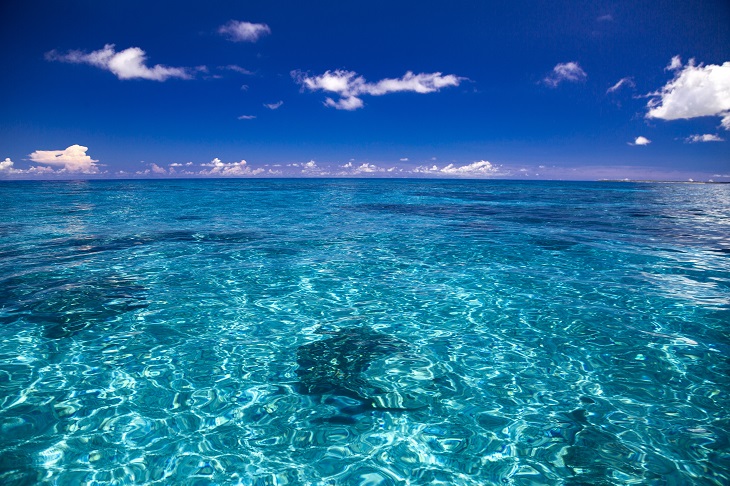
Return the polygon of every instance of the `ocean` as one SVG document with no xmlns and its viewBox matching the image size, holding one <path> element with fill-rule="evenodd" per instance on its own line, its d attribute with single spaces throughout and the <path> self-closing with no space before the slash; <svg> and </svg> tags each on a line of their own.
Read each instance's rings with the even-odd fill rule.
<svg viewBox="0 0 730 486">
<path fill-rule="evenodd" d="M 433 180 L 242 179 L 230 180 L 0 182 L 0 484 L 35 484 L 452 485 L 622 484 L 727 485 L 730 475 L 730 185 Z"/>
</svg>

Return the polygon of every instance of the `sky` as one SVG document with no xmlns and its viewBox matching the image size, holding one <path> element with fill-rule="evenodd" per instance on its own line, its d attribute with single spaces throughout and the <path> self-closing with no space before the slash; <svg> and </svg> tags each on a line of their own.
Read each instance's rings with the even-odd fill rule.
<svg viewBox="0 0 730 486">
<path fill-rule="evenodd" d="M 730 3 L 726 1 L 429 1 L 123 1 L 1 2 L 0 8 L 0 179 L 227 177 L 428 177 L 587 180 L 608 179 L 707 180 L 730 181 Z"/>
</svg>

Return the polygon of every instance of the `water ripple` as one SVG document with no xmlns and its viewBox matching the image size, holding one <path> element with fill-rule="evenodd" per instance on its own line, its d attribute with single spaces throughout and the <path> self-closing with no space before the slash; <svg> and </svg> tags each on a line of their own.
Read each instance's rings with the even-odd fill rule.
<svg viewBox="0 0 730 486">
<path fill-rule="evenodd" d="M 8 204 L 0 219 L 0 481 L 4 484 L 484 484 L 729 484 L 730 339 L 727 333 L 730 292 L 729 193 L 725 185 L 598 184 L 465 181 L 270 181 L 168 181 L 2 184 L 0 196 Z"/>
</svg>

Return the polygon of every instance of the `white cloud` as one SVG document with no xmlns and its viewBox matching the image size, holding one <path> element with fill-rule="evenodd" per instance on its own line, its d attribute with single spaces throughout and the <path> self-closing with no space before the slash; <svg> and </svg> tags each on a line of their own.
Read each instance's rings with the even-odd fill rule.
<svg viewBox="0 0 730 486">
<path fill-rule="evenodd" d="M 260 23 L 255 23 L 232 20 L 218 28 L 218 33 L 219 33 L 227 36 L 229 40 L 236 42 L 255 42 L 263 36 L 271 33 L 271 30 L 268 25 Z"/>
<path fill-rule="evenodd" d="M 683 66 L 681 59 L 682 58 L 678 55 L 672 57 L 670 64 L 665 67 L 666 72 L 667 71 L 672 71 L 677 70 Z"/>
<path fill-rule="evenodd" d="M 613 16 L 610 14 L 600 15 L 596 20 L 599 22 L 610 22 L 614 20 Z"/>
<path fill-rule="evenodd" d="M 480 160 L 467 165 L 459 166 L 455 166 L 453 163 L 441 168 L 435 165 L 430 167 L 422 166 L 416 168 L 411 172 L 424 174 L 443 175 L 470 177 L 480 177 L 502 175 L 498 167 L 485 160 Z"/>
<path fill-rule="evenodd" d="M 394 92 L 410 91 L 423 94 L 437 91 L 445 87 L 458 86 L 463 79 L 454 75 L 443 75 L 439 72 L 433 73 L 424 73 L 414 74 L 409 71 L 403 77 L 395 79 L 383 79 L 374 84 L 365 84 L 366 93 L 373 95 L 381 95 Z"/>
<path fill-rule="evenodd" d="M 724 129 L 729 130 L 730 130 L 730 113 L 724 113 L 723 116 L 721 120 L 721 125 Z"/>
<path fill-rule="evenodd" d="M 634 141 L 635 142 L 630 142 L 627 144 L 634 146 L 645 146 L 650 144 L 652 140 L 646 139 L 648 138 L 642 136 L 638 136 Z"/>
<path fill-rule="evenodd" d="M 197 173 L 183 168 L 193 166 L 193 162 L 188 162 L 184 164 L 175 162 L 168 164 L 169 168 L 166 172 L 171 175 L 180 175 L 191 176 L 198 175 Z M 162 167 L 157 167 L 156 169 L 156 164 L 152 164 L 151 168 L 153 173 L 160 174 L 165 174 L 165 169 Z"/>
<path fill-rule="evenodd" d="M 696 134 L 688 137 L 684 140 L 688 143 L 714 142 L 720 142 L 724 141 L 724 139 L 714 134 L 704 134 L 702 135 Z"/>
<path fill-rule="evenodd" d="M 364 162 L 358 166 L 354 165 L 352 161 L 350 161 L 345 164 L 340 166 L 340 168 L 345 169 L 336 173 L 336 175 L 341 176 L 364 175 L 371 174 L 392 172 L 396 170 L 396 167 L 385 168 L 368 162 Z"/>
<path fill-rule="evenodd" d="M 352 111 L 363 107 L 364 105 L 363 101 L 359 98 L 354 96 L 349 96 L 351 97 L 341 98 L 336 101 L 329 97 L 324 101 L 325 106 L 332 107 L 339 110 L 343 110 Z"/>
<path fill-rule="evenodd" d="M 721 65 L 696 65 L 692 59 L 683 67 L 679 56 L 675 56 L 668 68 L 675 71 L 675 77 L 659 90 L 649 95 L 652 99 L 647 104 L 648 111 L 646 117 L 667 120 L 688 119 L 707 116 L 722 116 L 721 125 L 726 129 L 730 130 L 730 62 L 726 62 Z"/>
<path fill-rule="evenodd" d="M 358 174 L 363 173 L 368 173 L 383 172 L 386 170 L 376 165 L 365 162 L 359 166 L 353 169 L 353 172 Z"/>
<path fill-rule="evenodd" d="M 417 173 L 437 173 L 439 170 L 438 166 L 434 165 L 430 167 L 426 166 L 419 166 L 412 170 L 412 172 Z"/>
<path fill-rule="evenodd" d="M 364 104 L 360 96 L 364 95 L 381 96 L 389 93 L 409 91 L 424 94 L 438 91 L 442 88 L 459 85 L 465 78 L 452 75 L 444 75 L 440 72 L 415 74 L 410 71 L 400 78 L 386 78 L 374 83 L 368 83 L 363 77 L 352 71 L 340 70 L 328 71 L 318 76 L 310 76 L 299 71 L 292 71 L 291 75 L 302 87 L 312 91 L 322 90 L 321 91 L 337 93 L 340 99 L 326 98 L 325 105 L 339 109 L 351 111 L 363 107 Z"/>
<path fill-rule="evenodd" d="M 156 165 L 158 164 L 152 163 L 151 165 L 151 169 L 152 173 L 157 174 L 166 174 L 167 170 L 163 167 Z"/>
<path fill-rule="evenodd" d="M 408 157 L 404 157 L 399 159 L 401 162 L 405 162 L 409 161 L 409 158 Z"/>
<path fill-rule="evenodd" d="M 170 78 L 192 79 L 189 68 L 163 66 L 158 64 L 152 67 L 145 66 L 146 52 L 137 47 L 132 47 L 116 53 L 114 44 L 108 44 L 102 49 L 88 53 L 76 50 L 69 51 L 65 54 L 60 54 L 55 51 L 46 52 L 46 59 L 52 61 L 58 61 L 76 64 L 88 64 L 112 72 L 121 80 L 130 79 L 145 79 L 159 81 L 164 81 Z"/>
<path fill-rule="evenodd" d="M 254 115 L 242 115 L 237 118 L 240 120 L 249 120 L 256 119 L 256 116 Z"/>
<path fill-rule="evenodd" d="M 246 75 L 251 75 L 255 74 L 253 72 L 242 67 L 234 64 L 229 65 L 225 66 L 220 66 L 219 69 L 234 71 L 235 72 Z"/>
<path fill-rule="evenodd" d="M 330 175 L 330 173 L 326 167 L 320 167 L 315 160 L 311 160 L 305 163 L 296 163 L 288 164 L 288 166 L 297 167 L 301 167 L 300 172 L 307 176 L 323 176 Z"/>
<path fill-rule="evenodd" d="M 615 84 L 609 88 L 606 93 L 612 93 L 617 91 L 623 87 L 627 86 L 632 88 L 635 87 L 635 83 L 631 77 L 624 77 Z"/>
<path fill-rule="evenodd" d="M 23 171 L 16 169 L 13 167 L 14 163 L 10 158 L 6 158 L 5 160 L 0 162 L 0 173 L 14 174 L 18 173 L 22 173 Z"/>
<path fill-rule="evenodd" d="M 200 171 L 199 175 L 218 176 L 255 176 L 265 171 L 261 168 L 253 169 L 252 170 L 244 159 L 239 162 L 223 163 L 219 158 L 215 158 L 209 163 L 200 164 L 204 167 L 210 167 L 210 169 Z"/>
<path fill-rule="evenodd" d="M 68 171 L 64 169 L 55 170 L 51 167 L 41 166 L 33 166 L 27 169 L 17 169 L 14 167 L 14 163 L 10 158 L 6 158 L 4 161 L 0 161 L 0 175 L 34 175 L 32 176 L 51 174 L 66 174 Z M 87 172 L 90 173 L 97 173 L 95 172 Z"/>
<path fill-rule="evenodd" d="M 282 106 L 284 103 L 283 101 L 279 101 L 275 103 L 264 104 L 263 106 L 271 110 L 275 110 Z"/>
<path fill-rule="evenodd" d="M 30 154 L 29 157 L 33 162 L 55 166 L 61 166 L 63 171 L 68 172 L 78 172 L 88 174 L 94 174 L 98 173 L 97 160 L 92 159 L 86 154 L 88 147 L 77 145 L 73 145 L 63 150 L 44 151 L 38 150 Z"/>
<path fill-rule="evenodd" d="M 39 175 L 44 174 L 49 174 L 57 172 L 55 171 L 50 167 L 39 166 L 35 166 L 30 168 L 26 171 L 25 172 L 29 174 Z"/>
<path fill-rule="evenodd" d="M 492 175 L 498 172 L 497 167 L 493 166 L 490 162 L 482 160 L 483 161 L 478 161 L 468 165 L 457 167 L 452 163 L 441 169 L 441 172 L 446 174 L 469 175 Z"/>
<path fill-rule="evenodd" d="M 293 78 L 303 86 L 313 91 L 320 90 L 334 92 L 344 96 L 359 94 L 363 91 L 362 86 L 366 83 L 364 78 L 351 71 L 339 70 L 332 71 L 326 71 L 323 75 L 311 77 L 298 71 L 292 71 Z"/>
<path fill-rule="evenodd" d="M 587 75 L 577 62 L 568 62 L 566 63 L 560 63 L 555 66 L 550 74 L 543 79 L 543 83 L 554 88 L 564 81 L 571 82 L 581 82 L 587 80 Z"/>
</svg>

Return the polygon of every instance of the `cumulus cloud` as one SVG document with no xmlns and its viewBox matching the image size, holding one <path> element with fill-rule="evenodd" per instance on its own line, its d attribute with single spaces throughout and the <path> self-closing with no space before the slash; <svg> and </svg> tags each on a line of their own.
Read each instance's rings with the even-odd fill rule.
<svg viewBox="0 0 730 486">
<path fill-rule="evenodd" d="M 344 96 L 351 94 L 359 94 L 362 89 L 361 87 L 366 83 L 364 78 L 351 71 L 339 70 L 331 71 L 327 70 L 324 74 L 312 77 L 299 71 L 292 71 L 291 75 L 298 83 L 312 91 L 319 90 L 334 92 Z"/>
<path fill-rule="evenodd" d="M 76 64 L 88 64 L 111 72 L 121 80 L 132 79 L 145 79 L 159 81 L 164 81 L 170 78 L 192 79 L 190 68 L 170 67 L 158 64 L 152 67 L 146 66 L 146 52 L 137 47 L 131 47 L 116 53 L 114 44 L 108 44 L 102 49 L 88 53 L 77 50 L 69 51 L 65 54 L 61 54 L 54 50 L 46 53 L 46 60 L 64 62 Z"/>
<path fill-rule="evenodd" d="M 51 167 L 35 166 L 31 167 L 28 169 L 15 169 L 14 164 L 8 157 L 4 161 L 0 162 L 0 175 L 28 175 L 35 176 L 47 174 L 57 174 L 58 172 L 53 170 Z"/>
<path fill-rule="evenodd" d="M 163 167 L 156 165 L 158 164 L 152 163 L 151 165 L 151 169 L 152 173 L 161 175 L 163 174 L 167 174 L 167 170 Z"/>
<path fill-rule="evenodd" d="M 440 170 L 446 174 L 469 175 L 492 175 L 498 172 L 498 169 L 489 162 L 482 160 L 483 161 L 478 161 L 468 165 L 458 167 L 451 163 Z"/>
<path fill-rule="evenodd" d="M 284 103 L 283 101 L 279 101 L 274 103 L 264 104 L 263 106 L 271 110 L 275 110 L 282 106 Z"/>
<path fill-rule="evenodd" d="M 551 87 L 555 88 L 562 82 L 582 82 L 587 79 L 587 75 L 577 62 L 568 62 L 566 63 L 560 63 L 555 66 L 550 74 L 543 79 L 543 83 Z"/>
<path fill-rule="evenodd" d="M 423 174 L 469 177 L 484 177 L 502 175 L 498 167 L 487 161 L 481 160 L 467 165 L 457 166 L 452 163 L 440 168 L 436 165 L 430 166 L 420 166 L 414 169 L 413 172 Z"/>
<path fill-rule="evenodd" d="M 647 105 L 648 111 L 645 117 L 666 120 L 688 119 L 707 116 L 722 116 L 721 124 L 725 129 L 730 130 L 730 62 L 726 62 L 721 65 L 696 65 L 692 58 L 686 65 L 682 65 L 679 56 L 675 56 L 667 68 L 675 72 L 675 77 L 659 90 L 649 94 L 651 98 Z"/>
<path fill-rule="evenodd" d="M 262 37 L 271 33 L 271 28 L 266 24 L 232 20 L 218 28 L 218 33 L 226 36 L 230 40 L 234 42 L 255 42 Z"/>
<path fill-rule="evenodd" d="M 350 161 L 340 167 L 345 170 L 340 171 L 335 175 L 344 176 L 351 176 L 364 175 L 381 174 L 392 173 L 396 171 L 398 167 L 393 167 L 385 168 L 371 163 L 365 162 L 357 166 Z"/>
<path fill-rule="evenodd" d="M 210 167 L 210 169 L 204 169 L 199 172 L 199 175 L 232 177 L 243 176 L 255 176 L 265 171 L 261 168 L 253 169 L 247 165 L 247 163 L 244 159 L 239 162 L 224 163 L 219 158 L 215 158 L 209 163 L 200 164 L 204 167 Z"/>
<path fill-rule="evenodd" d="M 368 173 L 384 172 L 387 170 L 376 165 L 365 162 L 359 166 L 353 168 L 353 172 L 357 174 Z"/>
<path fill-rule="evenodd" d="M 641 136 L 639 136 L 635 138 L 634 142 L 630 142 L 627 144 L 634 146 L 645 146 L 650 144 L 652 140 L 646 139 L 648 138 Z"/>
<path fill-rule="evenodd" d="M 30 167 L 25 173 L 36 175 L 49 174 L 55 173 L 54 169 L 50 167 L 38 166 L 33 166 L 35 167 Z M 58 171 L 62 173 L 63 170 Z"/>
<path fill-rule="evenodd" d="M 33 166 L 27 169 L 19 169 L 15 168 L 14 163 L 10 158 L 6 158 L 4 161 L 0 161 L 0 175 L 29 175 L 33 176 L 53 174 L 65 174 L 69 172 L 78 172 L 90 174 L 99 173 L 96 167 L 85 171 L 81 170 L 68 170 L 65 166 L 55 171 L 52 167 L 46 166 Z M 33 154 L 45 154 L 53 152 L 58 153 L 65 152 L 63 151 L 38 151 Z M 65 165 L 60 162 L 55 165 Z M 40 160 L 36 160 L 35 161 L 40 162 Z"/>
<path fill-rule="evenodd" d="M 354 96 L 350 96 L 345 98 L 341 98 L 335 101 L 331 98 L 327 97 L 324 104 L 327 106 L 332 107 L 339 110 L 343 110 L 352 111 L 363 107 L 364 105 L 363 101 L 359 98 Z"/>
<path fill-rule="evenodd" d="M 624 77 L 615 84 L 609 88 L 608 87 L 607 93 L 613 93 L 619 90 L 624 87 L 628 87 L 632 88 L 635 87 L 635 83 L 631 77 Z"/>
<path fill-rule="evenodd" d="M 321 167 L 315 160 L 311 160 L 305 163 L 297 163 L 287 164 L 288 167 L 300 167 L 300 172 L 305 176 L 325 176 L 332 175 L 328 167 Z"/>
<path fill-rule="evenodd" d="M 21 173 L 22 171 L 13 167 L 14 163 L 10 158 L 6 158 L 5 160 L 0 162 L 0 173 L 12 174 Z"/>
<path fill-rule="evenodd" d="M 88 151 L 88 147 L 77 145 L 73 145 L 63 150 L 55 150 L 47 151 L 37 150 L 29 155 L 31 161 L 52 166 L 60 166 L 62 171 L 69 172 L 89 174 L 95 174 L 99 172 L 96 164 L 98 160 L 91 159 L 86 153 Z"/>
<path fill-rule="evenodd" d="M 414 92 L 424 94 L 438 91 L 442 88 L 459 85 L 465 78 L 454 75 L 444 75 L 440 72 L 415 74 L 410 71 L 400 78 L 386 78 L 374 83 L 367 82 L 365 78 L 352 71 L 340 70 L 328 71 L 321 75 L 313 76 L 297 71 L 292 71 L 291 75 L 302 87 L 311 91 L 322 91 L 335 93 L 339 95 L 339 99 L 326 98 L 325 105 L 338 109 L 351 111 L 365 106 L 360 96 L 365 95 L 379 96 L 396 92 Z"/>
<path fill-rule="evenodd" d="M 714 134 L 696 134 L 688 137 L 684 140 L 688 143 L 693 143 L 714 142 L 720 142 L 724 141 L 724 139 Z"/>
</svg>

